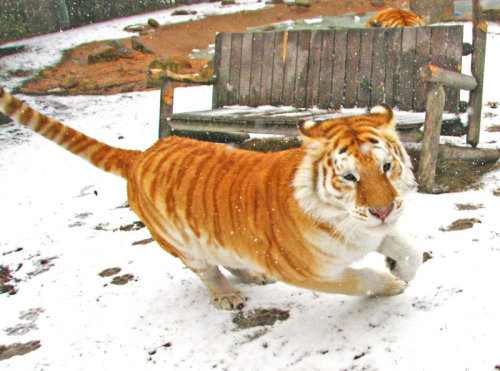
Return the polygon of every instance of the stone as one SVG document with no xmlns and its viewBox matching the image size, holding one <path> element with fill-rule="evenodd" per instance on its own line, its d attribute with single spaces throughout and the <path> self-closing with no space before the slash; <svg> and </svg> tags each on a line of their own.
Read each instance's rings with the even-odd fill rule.
<svg viewBox="0 0 500 371">
<path fill-rule="evenodd" d="M 146 46 L 136 38 L 132 38 L 131 41 L 131 45 L 133 50 L 136 50 L 144 54 L 155 54 L 154 51 Z"/>
<path fill-rule="evenodd" d="M 149 20 L 148 18 L 147 24 L 152 27 L 155 28 L 161 27 L 160 26 L 159 22 L 152 18 L 150 18 Z"/>
</svg>

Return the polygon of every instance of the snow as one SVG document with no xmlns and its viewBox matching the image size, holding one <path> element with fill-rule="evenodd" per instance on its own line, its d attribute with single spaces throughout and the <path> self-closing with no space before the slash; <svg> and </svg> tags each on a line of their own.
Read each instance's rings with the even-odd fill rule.
<svg viewBox="0 0 500 371">
<path fill-rule="evenodd" d="M 373 299 L 321 294 L 278 283 L 261 287 L 236 283 L 250 298 L 245 311 L 261 308 L 278 308 L 289 311 L 290 317 L 273 325 L 238 330 L 232 322 L 233 313 L 215 310 L 210 304 L 201 282 L 176 259 L 162 251 L 155 243 L 132 245 L 151 236 L 145 229 L 124 231 L 119 228 L 139 220 L 125 205 L 126 199 L 125 181 L 98 170 L 38 136 L 13 124 L 0 126 L 0 227 L 0 265 L 8 266 L 16 279 L 17 295 L 0 294 L 0 345 L 40 340 L 42 347 L 27 354 L 0 361 L 0 370 L 163 370 L 168 369 L 333 370 L 491 370 L 500 363 L 498 340 L 500 329 L 498 293 L 500 254 L 500 232 L 498 226 L 499 197 L 492 192 L 500 188 L 500 171 L 485 175 L 478 189 L 461 193 L 436 195 L 412 194 L 400 226 L 422 251 L 432 251 L 433 258 L 424 264 L 407 290 L 397 297 Z M 145 149 L 157 139 L 159 93 L 155 91 L 108 96 L 40 97 L 20 96 L 33 107 L 109 144 L 130 148 Z M 59 50 L 109 34 L 114 28 L 117 36 L 123 26 L 146 18 L 118 20 L 117 26 L 109 22 L 21 41 L 30 47 L 25 53 L 0 59 L 0 70 L 30 67 L 35 70 L 53 62 Z M 489 24 L 484 102 L 500 102 L 496 85 L 500 79 L 495 64 L 500 56 L 500 26 Z M 485 105 L 481 146 L 498 148 L 499 134 L 483 130 L 500 123 L 499 110 Z M 122 286 L 111 284 L 113 277 L 100 277 L 99 272 L 112 267 L 121 267 L 120 275 L 133 274 L 133 280 Z M 447 232 L 439 230 L 460 218 L 478 218 L 481 222 L 466 230 Z M 179 99 L 193 105 L 210 93 L 198 90 Z M 482 205 L 479 209 L 459 211 L 456 204 Z M 379 255 L 367 259 L 374 265 L 382 265 Z M 10 89 L 20 80 L 2 80 Z M 192 6 L 197 9 L 216 5 Z M 157 17 L 163 23 L 171 19 Z"/>
</svg>

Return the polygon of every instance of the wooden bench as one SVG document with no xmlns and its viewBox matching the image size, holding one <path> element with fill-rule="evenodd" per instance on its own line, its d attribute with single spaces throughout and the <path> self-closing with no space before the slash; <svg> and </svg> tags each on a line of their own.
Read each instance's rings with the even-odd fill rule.
<svg viewBox="0 0 500 371">
<path fill-rule="evenodd" d="M 421 165 L 419 176 L 426 178 L 424 190 L 432 190 L 440 134 L 463 135 L 469 130 L 458 119 L 460 89 L 472 89 L 475 85 L 469 82 L 453 84 L 434 80 L 427 74 L 420 74 L 422 68 L 460 74 L 462 59 L 463 25 L 395 28 L 338 29 L 233 33 L 221 33 L 216 36 L 213 78 L 206 79 L 195 76 L 189 82 L 213 85 L 212 110 L 173 114 L 173 81 L 181 81 L 166 72 L 162 86 L 160 116 L 160 137 L 171 135 L 194 136 L 209 140 L 224 141 L 224 133 L 230 133 L 233 141 L 235 133 L 265 133 L 297 136 L 297 122 L 308 119 L 323 120 L 354 113 L 349 108 L 370 107 L 384 102 L 395 108 L 397 128 L 404 141 L 419 141 L 422 137 L 422 126 L 426 117 L 433 122 L 425 127 L 428 133 L 425 151 L 431 154 L 427 160 L 432 166 Z M 426 110 L 436 85 L 445 92 L 429 114 Z M 476 98 L 474 113 L 477 128 L 480 120 L 481 102 Z"/>
<path fill-rule="evenodd" d="M 212 111 L 172 114 L 171 81 L 167 80 L 162 88 L 160 120 L 160 136 L 164 137 L 176 131 L 196 130 L 222 132 L 248 132 L 296 135 L 296 121 L 313 117 L 319 120 L 329 118 L 341 108 L 369 107 L 383 102 L 402 111 L 425 112 L 427 85 L 419 76 L 418 68 L 428 63 L 453 71 L 460 71 L 462 54 L 463 26 L 439 26 L 431 27 L 376 29 L 305 30 L 283 32 L 221 33 L 217 35 L 215 46 L 213 93 Z M 423 122 L 423 115 L 398 114 L 398 126 L 401 131 L 406 131 L 420 127 Z M 459 110 L 459 89 L 446 88 L 445 111 L 456 114 Z M 260 106 L 281 107 L 277 110 L 256 108 Z M 457 122 L 456 116 L 445 117 L 451 122 Z"/>
</svg>

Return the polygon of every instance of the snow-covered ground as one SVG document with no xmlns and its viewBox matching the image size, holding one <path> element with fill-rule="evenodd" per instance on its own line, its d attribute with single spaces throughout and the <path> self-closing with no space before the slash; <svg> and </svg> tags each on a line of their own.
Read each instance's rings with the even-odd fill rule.
<svg viewBox="0 0 500 371">
<path fill-rule="evenodd" d="M 150 237 L 144 228 L 134 228 L 138 219 L 126 206 L 125 181 L 98 170 L 38 136 L 13 124 L 0 126 L 0 265 L 10 269 L 17 294 L 0 294 L 0 360 L 3 347 L 17 343 L 39 348 L 29 353 L 0 361 L 1 370 L 169 370 L 173 369 L 294 370 L 492 370 L 499 364 L 500 304 L 500 229 L 498 221 L 500 198 L 493 193 L 500 188 L 500 172 L 490 173 L 482 179 L 480 189 L 461 193 L 435 195 L 413 194 L 400 226 L 422 251 L 433 251 L 433 258 L 423 265 L 416 278 L 401 296 L 381 299 L 373 299 L 321 294 L 278 283 L 262 287 L 237 284 L 250 298 L 244 313 L 261 308 L 277 308 L 289 312 L 289 318 L 271 325 L 240 329 L 232 321 L 234 313 L 215 310 L 210 304 L 204 288 L 198 278 L 154 243 L 134 244 Z M 149 92 L 93 97 L 21 97 L 35 108 L 103 141 L 127 148 L 145 149 L 157 139 L 159 92 Z M 74 30 L 22 41 L 32 47 L 25 53 L 0 59 L 0 70 L 43 67 L 53 62 L 56 55 L 40 58 L 38 53 L 67 47 L 98 38 L 103 27 L 120 30 L 124 23 L 108 22 L 85 27 L 81 34 Z M 500 80 L 496 63 L 500 56 L 500 26 L 491 24 L 489 28 L 484 102 L 500 102 L 497 86 Z M 439 229 L 460 218 L 476 218 L 482 222 L 466 230 L 445 232 Z M 483 129 L 500 124 L 500 109 L 484 106 Z M 500 134 L 483 130 L 481 146 L 498 147 Z M 114 276 L 102 277 L 98 273 L 116 266 L 122 270 Z M 458 210 L 458 203 L 476 206 L 475 210 Z M 124 285 L 112 284 L 113 278 L 123 276 Z M 19 80 L 2 80 L 11 89 Z M 379 257 L 372 257 L 371 264 L 383 265 Z"/>
</svg>

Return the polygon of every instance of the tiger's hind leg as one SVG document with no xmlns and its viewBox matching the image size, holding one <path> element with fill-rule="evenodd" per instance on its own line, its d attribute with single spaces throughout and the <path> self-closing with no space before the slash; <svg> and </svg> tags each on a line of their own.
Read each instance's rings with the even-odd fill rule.
<svg viewBox="0 0 500 371">
<path fill-rule="evenodd" d="M 235 276 L 239 278 L 240 281 L 244 283 L 251 284 L 263 285 L 275 283 L 276 281 L 264 274 L 258 273 L 254 273 L 248 270 L 224 267 L 229 271 Z"/>
<path fill-rule="evenodd" d="M 242 292 L 231 285 L 220 271 L 218 267 L 213 265 L 208 265 L 203 269 L 195 269 L 191 268 L 200 278 L 205 285 L 213 305 L 219 309 L 229 310 L 233 310 L 237 309 L 240 310 L 244 307 L 245 303 L 248 298 L 242 294 Z"/>
</svg>

